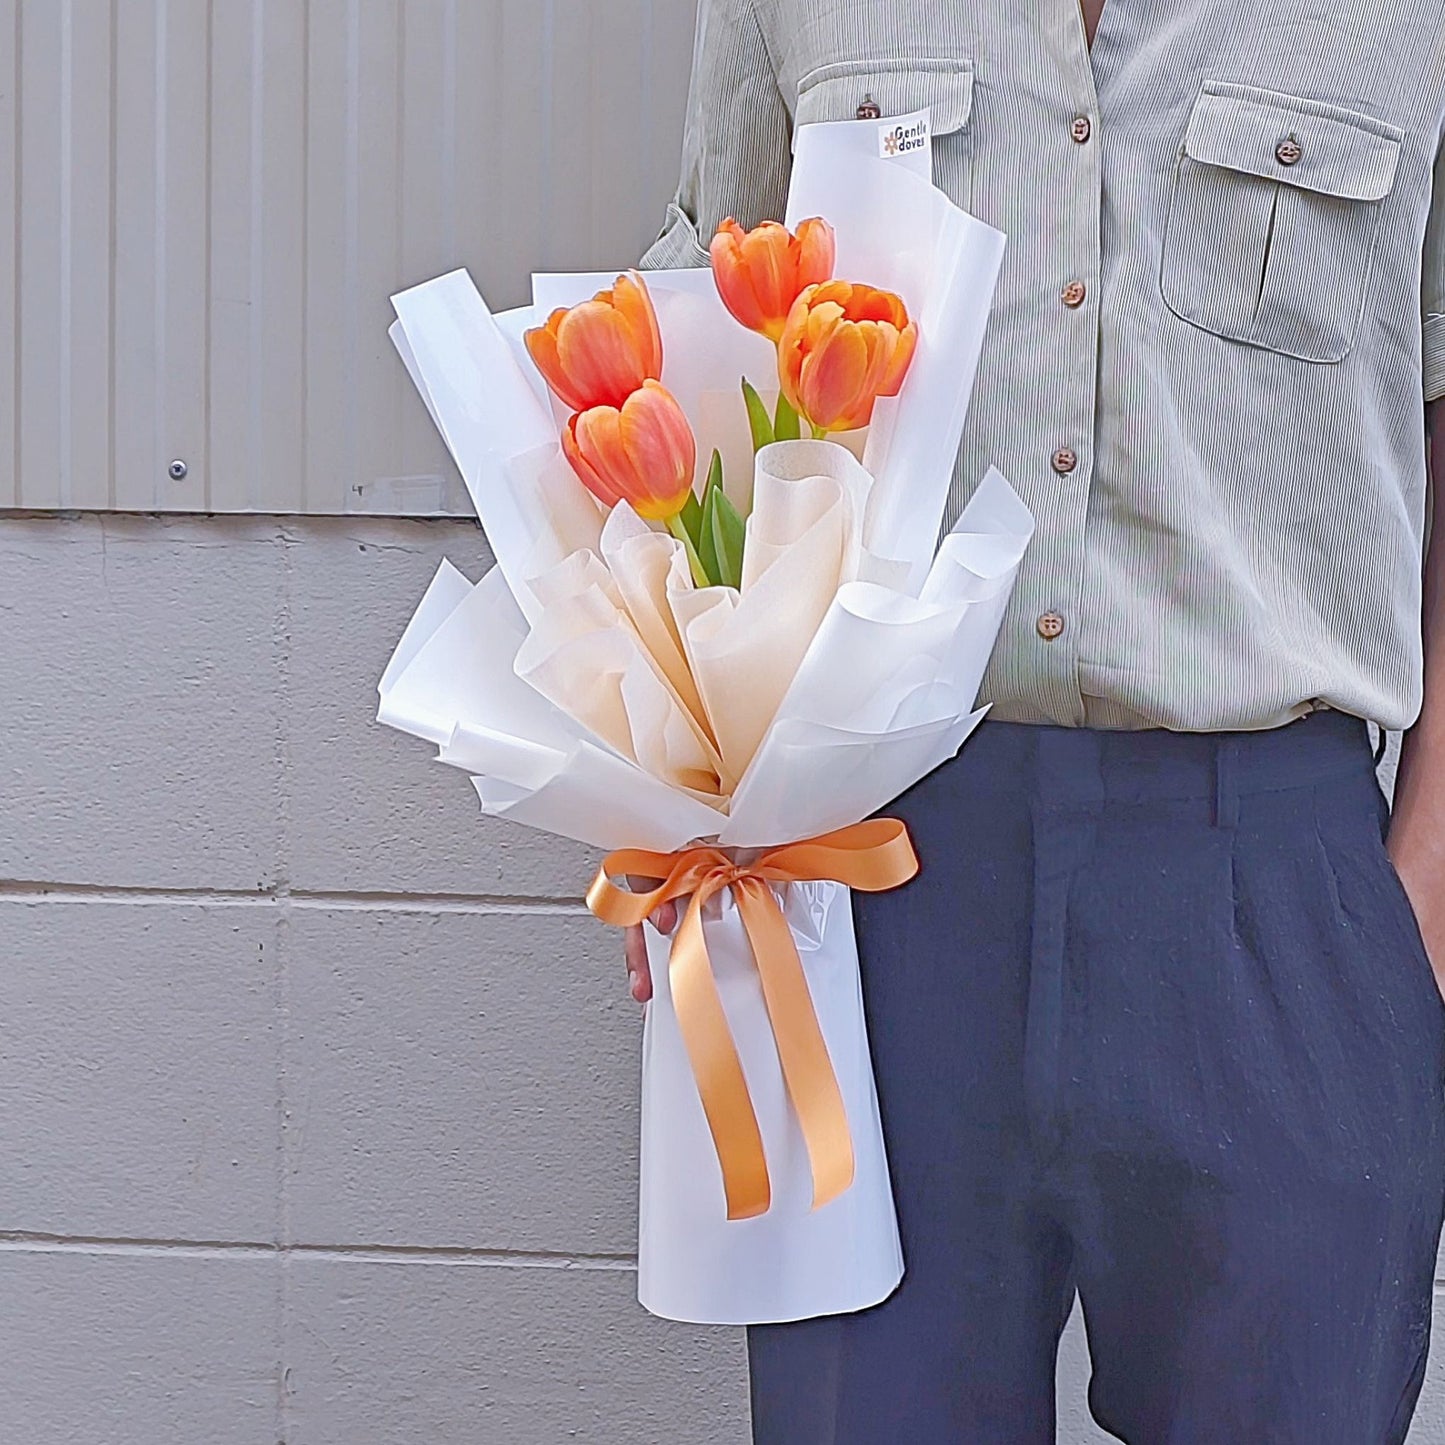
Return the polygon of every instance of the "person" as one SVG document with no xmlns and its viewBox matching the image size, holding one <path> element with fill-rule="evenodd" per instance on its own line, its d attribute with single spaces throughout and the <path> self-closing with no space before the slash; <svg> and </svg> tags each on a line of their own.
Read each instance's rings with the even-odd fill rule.
<svg viewBox="0 0 1445 1445">
<path fill-rule="evenodd" d="M 1008 248 L 946 520 L 995 462 L 1033 510 L 1038 524 L 983 691 L 992 715 L 961 753 L 898 800 L 924 865 L 908 888 L 856 900 L 867 1009 L 908 1268 L 900 1290 L 870 1312 L 751 1329 L 752 1415 L 760 1445 L 1042 1445 L 1055 1439 L 1054 1365 L 1060 1333 L 1078 1290 L 1092 1355 L 1089 1407 L 1100 1426 L 1131 1445 L 1398 1445 L 1406 1435 L 1426 1368 L 1437 1241 L 1445 1211 L 1445 1005 L 1434 973 L 1445 975 L 1445 541 L 1426 549 L 1427 424 L 1445 417 L 1445 2 L 1381 6 L 1185 0 L 701 0 L 680 187 L 646 265 L 703 265 L 717 223 L 783 217 L 794 126 L 930 109 L 935 177 L 955 201 L 1008 234 Z M 1378 782 L 1368 725 L 1406 731 L 1392 821 Z M 650 994 L 640 934 L 627 940 L 634 996 Z"/>
</svg>

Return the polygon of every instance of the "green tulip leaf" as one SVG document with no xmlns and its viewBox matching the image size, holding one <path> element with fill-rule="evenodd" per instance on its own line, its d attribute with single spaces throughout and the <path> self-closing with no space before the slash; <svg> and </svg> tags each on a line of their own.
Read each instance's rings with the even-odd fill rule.
<svg viewBox="0 0 1445 1445">
<path fill-rule="evenodd" d="M 795 440 L 800 438 L 801 434 L 800 418 L 797 412 L 791 405 L 784 394 L 780 391 L 778 398 L 773 428 L 774 440 Z"/>
<path fill-rule="evenodd" d="M 741 588 L 743 556 L 746 530 L 744 520 L 725 494 L 719 489 L 713 494 L 714 499 L 710 520 L 713 546 L 718 563 L 718 576 L 721 583 L 736 588 Z"/>
<path fill-rule="evenodd" d="M 700 538 L 703 520 L 703 510 L 701 501 L 695 491 L 690 491 L 679 515 L 681 525 L 685 533 L 686 538 L 695 548 Z"/>
<path fill-rule="evenodd" d="M 700 563 L 711 584 L 719 584 L 722 580 L 716 543 L 715 517 L 717 498 L 724 496 L 719 486 L 709 485 L 705 491 L 702 503 L 702 517 L 697 548 Z"/>
<path fill-rule="evenodd" d="M 742 382 L 742 389 L 748 416 L 754 452 L 771 443 L 775 438 L 772 421 L 760 396 L 751 383 L 745 377 Z"/>
</svg>

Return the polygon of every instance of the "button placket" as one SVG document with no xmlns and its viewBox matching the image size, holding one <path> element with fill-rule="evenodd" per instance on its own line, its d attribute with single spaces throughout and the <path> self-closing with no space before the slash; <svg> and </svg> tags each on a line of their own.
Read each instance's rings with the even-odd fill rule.
<svg viewBox="0 0 1445 1445">
<path fill-rule="evenodd" d="M 1068 178 L 1058 209 L 1057 255 L 1072 269 L 1059 278 L 1054 305 L 1079 317 L 1057 315 L 1058 387 L 1044 425 L 1054 429 L 1050 466 L 1055 485 L 1041 497 L 1041 512 L 1048 517 L 1047 574 L 1031 591 L 1026 617 L 1032 616 L 1034 668 L 1058 721 L 1086 722 L 1086 711 L 1078 677 L 1079 622 L 1087 580 L 1087 563 L 1082 550 L 1096 449 L 1099 333 L 1083 311 L 1102 272 L 1101 229 L 1103 152 L 1094 71 L 1085 54 L 1070 96 L 1075 108 L 1062 119 L 1067 135 L 1058 157 Z"/>
</svg>

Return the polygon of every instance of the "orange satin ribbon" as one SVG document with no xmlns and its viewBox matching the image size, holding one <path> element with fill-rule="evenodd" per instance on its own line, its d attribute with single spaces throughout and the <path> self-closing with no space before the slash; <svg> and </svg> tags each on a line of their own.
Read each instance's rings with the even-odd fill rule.
<svg viewBox="0 0 1445 1445">
<path fill-rule="evenodd" d="M 715 847 L 697 847 L 670 854 L 632 848 L 609 854 L 587 895 L 588 908 L 604 922 L 621 928 L 640 923 L 663 903 L 691 896 L 669 956 L 668 977 L 676 1017 L 689 1056 L 722 1171 L 729 1220 L 766 1214 L 771 1202 L 769 1175 L 756 1115 L 713 974 L 702 927 L 703 905 L 730 887 L 755 958 L 785 1083 L 808 1149 L 814 1186 L 813 1207 L 817 1209 L 847 1190 L 854 1177 L 854 1154 L 846 1110 L 818 1022 L 792 931 L 769 884 L 831 880 L 862 891 L 884 891 L 904 884 L 916 874 L 919 864 L 903 822 L 876 818 L 815 838 L 764 851 L 752 862 L 739 865 Z M 634 894 L 614 884 L 611 878 L 627 874 L 664 880 L 654 891 Z"/>
</svg>

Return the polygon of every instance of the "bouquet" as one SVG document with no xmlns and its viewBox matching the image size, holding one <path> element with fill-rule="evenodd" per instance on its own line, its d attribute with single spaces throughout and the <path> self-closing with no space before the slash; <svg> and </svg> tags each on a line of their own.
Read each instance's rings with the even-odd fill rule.
<svg viewBox="0 0 1445 1445">
<path fill-rule="evenodd" d="M 463 271 L 398 294 L 393 339 L 464 477 L 497 562 L 475 585 L 443 563 L 380 680 L 380 720 L 438 745 L 441 761 L 469 772 L 485 811 L 611 850 L 587 900 L 612 925 L 638 924 L 666 899 L 685 908 L 672 937 L 647 930 L 655 992 L 644 1025 L 639 1300 L 655 1314 L 694 1322 L 757 1323 L 862 1309 L 889 1295 L 903 1268 L 863 1013 L 849 890 L 900 887 L 919 867 L 902 824 L 871 815 L 956 752 L 983 715 L 973 705 L 1033 523 L 1026 507 L 993 470 L 940 544 L 938 535 L 1004 241 L 933 187 L 926 150 L 891 159 L 878 139 L 891 125 L 859 121 L 800 129 L 787 216 L 748 232 L 728 221 L 711 243 L 712 270 L 534 277 L 532 306 L 493 316 Z M 649 892 L 628 891 L 625 876 L 659 880 Z"/>
</svg>

